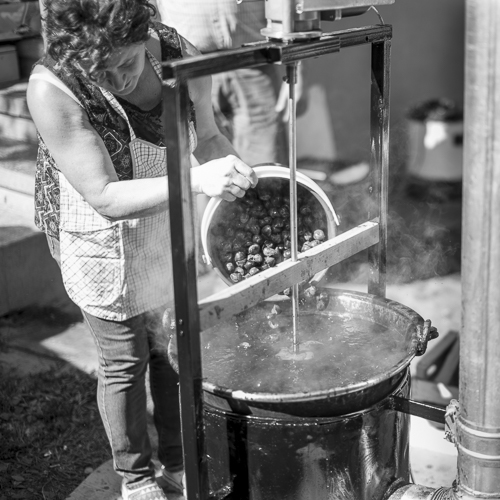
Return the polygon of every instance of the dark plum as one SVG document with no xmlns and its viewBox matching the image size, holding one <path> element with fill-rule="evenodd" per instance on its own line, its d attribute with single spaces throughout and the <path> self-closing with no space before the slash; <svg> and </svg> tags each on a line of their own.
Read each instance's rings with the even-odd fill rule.
<svg viewBox="0 0 500 500">
<path fill-rule="evenodd" d="M 265 247 L 264 247 L 262 251 L 265 256 L 273 257 L 276 253 L 276 251 L 273 247 L 267 246 Z"/>
<path fill-rule="evenodd" d="M 250 276 L 252 276 L 260 272 L 260 269 L 256 267 L 253 267 L 249 269 L 248 274 Z"/>
<path fill-rule="evenodd" d="M 252 268 L 255 267 L 253 263 L 253 262 L 247 260 L 243 265 L 242 267 L 246 270 L 248 271 Z"/>
<path fill-rule="evenodd" d="M 248 249 L 248 253 L 251 254 L 256 254 L 260 252 L 260 246 L 256 244 L 252 244 Z"/>
<path fill-rule="evenodd" d="M 272 227 L 269 225 L 265 225 L 267 226 L 262 227 L 261 231 L 262 235 L 268 238 L 272 235 Z"/>
<path fill-rule="evenodd" d="M 261 228 L 258 223 L 256 223 L 252 225 L 248 227 L 248 228 L 253 235 L 259 235 L 261 232 Z"/>
<path fill-rule="evenodd" d="M 280 233 L 274 233 L 276 234 L 271 234 L 270 238 L 273 243 L 278 244 L 282 242 L 282 238 Z"/>
<path fill-rule="evenodd" d="M 246 256 L 245 252 L 241 251 L 240 251 L 235 254 L 234 259 L 237 262 L 242 260 L 246 260 Z"/>
<path fill-rule="evenodd" d="M 276 264 L 276 260 L 275 258 L 271 256 L 266 256 L 268 257 L 265 257 L 264 263 L 268 265 L 270 267 L 274 267 Z"/>
<path fill-rule="evenodd" d="M 269 216 L 273 218 L 275 218 L 280 217 L 280 213 L 278 208 L 274 207 L 271 207 L 269 210 Z"/>
<path fill-rule="evenodd" d="M 264 262 L 264 258 L 262 254 L 258 253 L 258 254 L 248 256 L 247 260 L 249 260 L 255 264 L 259 266 Z"/>
<path fill-rule="evenodd" d="M 324 241 L 326 238 L 325 233 L 320 229 L 316 229 L 313 234 L 313 238 L 318 241 Z"/>
<path fill-rule="evenodd" d="M 237 283 L 241 281 L 242 281 L 243 277 L 240 273 L 233 273 L 230 275 L 230 279 L 234 282 Z"/>
<path fill-rule="evenodd" d="M 252 241 L 256 244 L 260 246 L 264 243 L 265 239 L 264 241 L 264 237 L 259 234 L 253 236 Z"/>
</svg>

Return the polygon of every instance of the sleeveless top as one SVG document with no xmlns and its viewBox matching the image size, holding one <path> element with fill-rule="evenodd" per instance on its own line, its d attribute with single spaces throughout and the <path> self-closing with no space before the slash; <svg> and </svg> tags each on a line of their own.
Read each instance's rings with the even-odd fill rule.
<svg viewBox="0 0 500 500">
<path fill-rule="evenodd" d="M 46 67 L 64 83 L 77 98 L 88 115 L 90 122 L 101 137 L 110 156 L 119 180 L 131 180 L 133 176 L 129 145 L 130 135 L 127 123 L 105 98 L 98 87 L 77 74 L 69 75 L 63 71 L 54 69 L 55 61 L 47 56 L 37 63 Z M 35 183 L 35 225 L 50 236 L 59 239 L 60 207 L 60 191 L 57 165 L 40 135 L 38 134 L 39 147 L 36 164 Z M 161 117 L 162 109 L 161 103 L 150 111 L 144 111 L 122 99 L 118 99 L 125 111 L 137 136 L 159 146 L 164 146 L 163 139 L 164 134 Z M 157 33 L 160 40 L 162 62 L 182 58 L 180 40 L 176 30 L 157 22 L 152 22 L 149 29 Z M 195 110 L 191 102 L 190 122 L 196 127 Z"/>
<path fill-rule="evenodd" d="M 43 208 L 36 213 L 41 229 L 60 239 L 62 278 L 69 297 L 86 312 L 104 319 L 122 321 L 150 310 L 171 305 L 173 301 L 172 264 L 169 211 L 139 218 L 116 221 L 106 219 L 93 209 L 73 187 L 59 170 L 40 136 L 39 160 L 37 166 L 37 203 Z M 60 87 L 67 86 L 66 91 L 86 110 L 93 125 L 102 138 L 111 157 L 119 180 L 161 177 L 167 174 L 167 160 L 166 147 L 162 144 L 161 107 L 145 112 L 125 101 L 121 103 L 110 93 L 75 76 L 57 75 L 63 82 L 55 82 Z M 157 24 L 152 27 L 159 35 L 162 42 L 162 60 L 181 57 L 180 41 L 175 31 Z M 146 53 L 157 75 L 161 80 L 161 65 L 146 48 Z M 189 126 L 191 154 L 196 146 L 196 135 L 192 118 Z M 144 137 L 137 136 L 133 123 Z M 191 117 L 195 111 L 191 102 Z"/>
</svg>

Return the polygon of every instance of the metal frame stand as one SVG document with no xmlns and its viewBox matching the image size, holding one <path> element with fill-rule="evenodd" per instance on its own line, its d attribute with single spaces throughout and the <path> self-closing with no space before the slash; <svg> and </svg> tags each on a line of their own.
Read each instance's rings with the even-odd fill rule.
<svg viewBox="0 0 500 500">
<path fill-rule="evenodd" d="M 203 398 L 200 341 L 200 332 L 282 290 L 363 250 L 368 249 L 371 272 L 368 284 L 368 292 L 385 298 L 386 288 L 387 209 L 388 186 L 390 54 L 392 27 L 386 24 L 329 33 L 316 40 L 290 43 L 270 42 L 256 43 L 240 48 L 163 64 L 163 121 L 166 132 L 170 217 L 172 240 L 174 289 L 182 419 L 184 458 L 189 500 L 209 498 L 203 415 Z M 226 71 L 268 64 L 292 64 L 304 59 L 337 52 L 344 48 L 371 43 L 372 48 L 371 73 L 371 161 L 372 183 L 367 194 L 373 197 L 373 210 L 367 222 L 299 255 L 298 260 L 272 268 L 232 287 L 230 293 L 217 294 L 199 303 L 197 299 L 196 250 L 194 218 L 189 168 L 187 114 L 189 107 L 187 84 L 188 79 Z"/>
</svg>

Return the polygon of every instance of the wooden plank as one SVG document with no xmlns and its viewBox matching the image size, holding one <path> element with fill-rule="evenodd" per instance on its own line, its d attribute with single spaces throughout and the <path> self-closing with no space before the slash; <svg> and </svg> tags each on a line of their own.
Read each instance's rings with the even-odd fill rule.
<svg viewBox="0 0 500 500">
<path fill-rule="evenodd" d="M 234 285 L 199 302 L 201 332 L 247 309 L 297 283 L 307 280 L 320 271 L 336 264 L 357 253 L 377 244 L 379 235 L 378 221 L 374 220 L 364 223 L 320 245 L 298 255 L 298 262 L 287 261 L 274 268 L 266 270 L 244 281 Z"/>
</svg>

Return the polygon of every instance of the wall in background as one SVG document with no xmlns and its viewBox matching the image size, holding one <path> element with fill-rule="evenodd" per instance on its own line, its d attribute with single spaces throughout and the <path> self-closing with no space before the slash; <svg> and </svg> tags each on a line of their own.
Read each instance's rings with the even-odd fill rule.
<svg viewBox="0 0 500 500">
<path fill-rule="evenodd" d="M 394 5 L 378 8 L 386 23 L 393 25 L 391 86 L 391 168 L 396 168 L 404 163 L 407 152 L 406 114 L 409 107 L 424 100 L 443 97 L 455 100 L 462 106 L 464 87 L 464 32 L 465 0 L 396 0 Z M 334 131 L 335 149 L 338 159 L 369 159 L 369 109 L 370 75 L 370 46 L 346 48 L 337 54 L 307 61 L 305 67 L 308 78 L 324 87 Z M 374 11 L 363 15 L 333 23 L 323 23 L 323 30 L 327 32 L 379 23 Z"/>
</svg>

